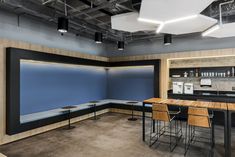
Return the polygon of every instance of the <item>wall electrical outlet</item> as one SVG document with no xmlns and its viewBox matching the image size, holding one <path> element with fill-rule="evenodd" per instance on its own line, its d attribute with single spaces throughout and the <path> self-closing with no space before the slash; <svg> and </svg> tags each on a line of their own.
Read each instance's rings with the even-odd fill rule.
<svg viewBox="0 0 235 157">
<path fill-rule="evenodd" d="M 235 91 L 235 87 L 232 87 L 232 90 Z"/>
</svg>

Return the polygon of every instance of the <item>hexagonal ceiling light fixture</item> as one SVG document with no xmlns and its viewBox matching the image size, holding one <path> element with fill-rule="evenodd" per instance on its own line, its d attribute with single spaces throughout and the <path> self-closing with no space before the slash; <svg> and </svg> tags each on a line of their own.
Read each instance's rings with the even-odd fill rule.
<svg viewBox="0 0 235 157">
<path fill-rule="evenodd" d="M 129 12 L 131 13 L 126 13 L 113 16 L 111 16 L 111 23 L 112 29 L 124 31 L 133 33 L 134 32 L 143 31 L 152 30 L 156 30 L 158 24 L 152 24 L 139 22 L 137 19 L 138 19 L 139 15 L 137 12 Z"/>
<path fill-rule="evenodd" d="M 166 25 L 170 26 L 169 25 L 182 22 L 198 18 L 199 18 L 200 21 L 201 16 L 199 15 L 201 11 L 202 11 L 214 1 L 215 0 L 205 0 L 201 1 L 195 0 L 173 0 L 175 1 L 169 0 L 142 0 L 141 6 L 140 13 L 138 20 L 143 22 L 150 23 L 160 24 L 156 32 L 161 33 L 163 29 Z M 168 29 L 168 33 L 174 34 L 170 31 Z M 180 34 L 181 33 L 176 33 L 176 34 Z M 173 32 L 175 31 L 174 29 Z"/>
</svg>

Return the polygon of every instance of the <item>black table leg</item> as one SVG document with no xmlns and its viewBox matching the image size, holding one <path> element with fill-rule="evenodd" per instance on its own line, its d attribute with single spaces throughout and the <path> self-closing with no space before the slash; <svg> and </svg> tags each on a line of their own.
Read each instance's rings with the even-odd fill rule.
<svg viewBox="0 0 235 157">
<path fill-rule="evenodd" d="M 72 128 L 71 127 L 70 116 L 71 111 L 69 109 L 68 112 L 68 129 Z"/>
<path fill-rule="evenodd" d="M 97 108 L 96 104 L 93 104 L 93 108 L 94 114 L 93 120 L 98 120 L 99 118 L 97 117 L 96 110 L 97 112 L 96 106 Z"/>
<path fill-rule="evenodd" d="M 225 153 L 225 157 L 231 157 L 229 156 L 228 143 L 228 137 L 229 139 L 228 132 L 228 111 L 224 111 L 224 116 L 225 120 L 224 123 L 224 141 Z"/>
<path fill-rule="evenodd" d="M 132 112 L 131 116 L 132 114 L 131 118 L 128 118 L 129 121 L 136 121 L 137 119 L 138 118 L 134 118 L 134 104 L 132 104 Z"/>
<path fill-rule="evenodd" d="M 156 131 L 155 126 L 155 120 L 153 120 L 153 126 L 152 130 L 153 128 L 153 133 L 155 133 L 155 129 Z"/>
<path fill-rule="evenodd" d="M 143 101 L 142 115 L 142 140 L 145 141 L 145 104 Z"/>
<path fill-rule="evenodd" d="M 97 120 L 96 111 L 96 104 L 94 104 L 94 119 Z"/>
<path fill-rule="evenodd" d="M 232 112 L 228 110 L 228 120 L 227 118 L 228 123 L 227 138 L 227 152 L 226 157 L 231 157 L 231 136 L 232 122 Z"/>
<path fill-rule="evenodd" d="M 68 113 L 68 125 L 67 129 L 69 130 L 75 128 L 75 126 L 71 126 L 71 110 L 69 108 Z"/>
</svg>

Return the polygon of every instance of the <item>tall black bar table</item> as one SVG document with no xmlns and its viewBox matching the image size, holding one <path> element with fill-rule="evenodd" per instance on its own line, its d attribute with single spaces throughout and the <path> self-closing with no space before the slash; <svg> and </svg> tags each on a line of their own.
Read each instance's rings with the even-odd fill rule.
<svg viewBox="0 0 235 157">
<path fill-rule="evenodd" d="M 232 139 L 232 133 L 231 135 L 232 129 L 232 114 L 235 114 L 235 103 L 228 103 L 228 127 L 227 134 L 228 138 L 227 136 L 228 142 L 227 147 L 228 151 L 228 155 L 226 156 L 231 157 L 232 155 L 232 151 L 231 144 L 232 146 L 232 141 L 231 137 Z"/>
<path fill-rule="evenodd" d="M 93 120 L 98 120 L 99 118 L 99 116 L 98 118 L 96 114 L 97 108 L 96 109 L 97 105 L 96 104 L 100 102 L 98 101 L 90 101 L 89 103 L 91 104 L 89 106 L 93 109 L 94 117 L 93 115 Z"/>
<path fill-rule="evenodd" d="M 71 126 L 71 109 L 73 109 L 77 107 L 75 106 L 66 106 L 61 108 L 66 112 L 67 112 L 68 116 L 67 120 L 68 118 L 68 125 L 67 129 L 69 130 L 75 128 L 75 126 Z"/>
<path fill-rule="evenodd" d="M 145 132 L 146 134 L 145 127 L 145 114 L 146 104 L 161 103 L 162 103 L 166 104 L 170 106 L 189 107 L 191 106 L 190 104 L 195 102 L 196 103 L 198 104 L 197 107 L 201 107 L 205 107 L 212 111 L 218 111 L 224 113 L 224 141 L 225 153 L 225 157 L 231 157 L 231 116 L 232 112 L 228 110 L 227 105 L 227 103 L 211 102 L 205 102 L 186 100 L 169 99 L 151 98 L 146 100 L 145 101 L 144 99 L 142 108 L 143 107 L 142 112 L 143 110 L 142 117 L 142 140 L 145 141 Z M 207 106 L 206 105 L 202 105 L 200 106 L 200 102 L 201 104 L 206 103 L 211 104 Z M 192 105 L 192 106 L 196 106 L 194 105 L 196 104 Z"/>
<path fill-rule="evenodd" d="M 128 118 L 129 121 L 136 121 L 138 119 L 134 117 L 134 104 L 135 104 L 139 103 L 136 101 L 130 101 L 126 103 L 129 104 L 132 106 L 132 112 L 131 116 L 132 114 L 131 118 Z"/>
</svg>

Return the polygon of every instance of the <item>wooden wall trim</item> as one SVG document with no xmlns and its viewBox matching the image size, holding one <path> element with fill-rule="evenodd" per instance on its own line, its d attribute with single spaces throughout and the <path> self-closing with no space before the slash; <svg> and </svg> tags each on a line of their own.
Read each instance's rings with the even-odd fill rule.
<svg viewBox="0 0 235 157">
<path fill-rule="evenodd" d="M 227 57 L 218 57 L 202 58 L 184 59 L 170 60 L 170 68 L 184 68 L 201 67 L 216 67 L 231 66 L 235 66 L 235 56 L 231 56 Z"/>
<path fill-rule="evenodd" d="M 17 48 L 30 50 L 43 52 L 46 53 L 56 54 L 61 55 L 74 57 L 88 59 L 101 61 L 105 61 L 106 62 L 110 60 L 106 57 L 100 56 L 84 53 L 62 49 L 54 48 L 50 48 L 45 46 L 33 44 L 25 42 L 19 41 L 15 41 L 7 39 L 0 39 L 0 44 L 2 48 L 11 47 Z"/>
<path fill-rule="evenodd" d="M 169 53 L 161 53 L 157 54 L 141 55 L 132 56 L 110 57 L 109 60 L 110 62 L 125 61 L 143 60 L 161 59 L 175 59 L 190 58 L 194 58 L 211 57 L 228 56 L 235 56 L 235 48 L 230 48 L 228 49 L 220 49 L 210 50 L 192 51 L 177 52 Z"/>
</svg>

